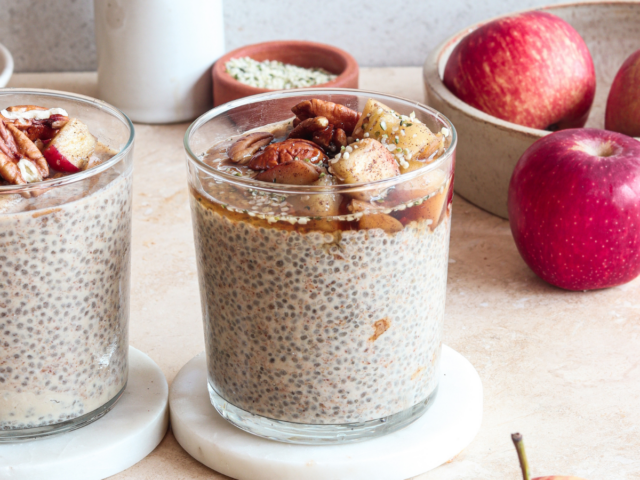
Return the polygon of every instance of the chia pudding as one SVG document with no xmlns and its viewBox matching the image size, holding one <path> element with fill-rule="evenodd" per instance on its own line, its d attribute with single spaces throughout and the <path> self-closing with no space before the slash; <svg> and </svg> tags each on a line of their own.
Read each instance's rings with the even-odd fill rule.
<svg viewBox="0 0 640 480">
<path fill-rule="evenodd" d="M 47 147 L 55 146 L 60 163 L 56 163 L 47 155 L 48 174 L 33 179 L 28 173 L 19 179 L 11 178 L 11 166 L 0 170 L 2 177 L 0 192 L 0 344 L 0 440 L 25 439 L 79 426 L 74 420 L 90 421 L 106 411 L 119 397 L 126 385 L 127 375 L 131 217 L 131 162 L 127 155 L 115 164 L 110 160 L 117 152 L 99 141 L 83 138 L 65 128 L 79 128 L 80 120 L 65 117 L 49 138 L 39 137 L 13 118 L 9 118 L 30 138 L 39 151 L 46 152 Z M 18 154 L 36 164 L 37 160 L 26 156 L 22 148 L 17 149 Z M 0 151 L 4 151 L 9 143 L 4 138 Z M 7 122 L 6 109 L 0 122 Z"/>
<path fill-rule="evenodd" d="M 368 100 L 361 114 L 322 100 L 305 114 L 294 106 L 295 119 L 260 127 L 215 144 L 200 160 L 222 176 L 191 170 L 191 203 L 205 333 L 209 386 L 212 402 L 222 414 L 242 428 L 258 433 L 224 412 L 227 404 L 239 411 L 281 422 L 318 426 L 353 425 L 388 418 L 430 401 L 437 388 L 446 289 L 453 169 L 451 128 L 434 134 L 412 113 L 399 114 L 377 100 Z M 331 142 L 324 142 L 314 133 L 329 126 L 335 128 Z M 344 145 L 335 131 L 339 128 L 344 128 Z M 317 130 L 304 131 L 305 122 Z"/>
</svg>

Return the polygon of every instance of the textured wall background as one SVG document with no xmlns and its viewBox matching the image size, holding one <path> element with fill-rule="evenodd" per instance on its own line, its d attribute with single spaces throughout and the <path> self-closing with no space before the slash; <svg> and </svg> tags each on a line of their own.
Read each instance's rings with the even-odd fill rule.
<svg viewBox="0 0 640 480">
<path fill-rule="evenodd" d="M 486 18 L 516 10 L 560 2 L 556 0 L 396 0 L 389 1 L 372 0 L 368 2 L 341 0 L 224 0 L 226 46 L 228 51 L 247 44 L 276 39 L 306 39 L 336 45 L 352 53 L 362 66 L 400 66 L 421 65 L 430 50 L 449 35 L 471 24 Z M 93 0 L 0 0 L 0 41 L 13 53 L 17 72 L 56 71 L 87 71 L 96 69 L 96 53 L 93 20 Z M 153 9 L 154 0 L 146 0 Z M 122 2 L 131 0 L 112 0 Z"/>
</svg>

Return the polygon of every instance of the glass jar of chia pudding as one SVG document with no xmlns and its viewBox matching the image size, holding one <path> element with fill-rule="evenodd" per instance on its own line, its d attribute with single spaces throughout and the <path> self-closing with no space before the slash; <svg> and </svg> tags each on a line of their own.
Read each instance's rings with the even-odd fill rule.
<svg viewBox="0 0 640 480">
<path fill-rule="evenodd" d="M 22 441 L 76 429 L 98 419 L 113 407 L 127 385 L 132 183 L 133 125 L 123 113 L 108 104 L 85 96 L 42 90 L 2 89 L 0 93 L 0 122 L 5 122 L 0 147 L 2 164 L 0 185 L 0 442 Z M 21 141 L 31 138 L 31 150 L 23 150 Z M 64 120 L 52 124 L 51 111 Z M 40 176 L 34 168 L 36 164 L 47 172 Z M 28 163 L 33 154 L 43 163 Z M 20 159 L 20 164 L 11 160 L 12 151 Z M 11 147 L 12 138 L 17 139 L 18 150 Z M 15 179 L 6 167 L 14 168 Z M 24 169 L 24 162 L 33 169 Z"/>
<path fill-rule="evenodd" d="M 223 417 L 241 429 L 263 437 L 291 443 L 314 444 L 344 443 L 376 437 L 396 430 L 420 418 L 436 397 L 444 315 L 456 141 L 456 131 L 447 118 L 429 107 L 397 97 L 346 89 L 306 89 L 262 94 L 231 102 L 207 112 L 191 125 L 185 135 L 190 195 L 205 337 L 209 393 L 212 404 Z"/>
</svg>

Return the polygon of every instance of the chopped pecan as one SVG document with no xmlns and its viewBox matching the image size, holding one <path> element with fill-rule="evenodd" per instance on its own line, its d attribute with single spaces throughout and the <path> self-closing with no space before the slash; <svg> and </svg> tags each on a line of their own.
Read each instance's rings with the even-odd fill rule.
<svg viewBox="0 0 640 480">
<path fill-rule="evenodd" d="M 19 123 L 14 123 L 19 129 L 25 132 L 31 141 L 42 140 L 48 140 L 54 137 L 59 130 L 69 121 L 68 117 L 55 114 L 46 119 L 38 119 L 28 120 L 29 124 Z"/>
<path fill-rule="evenodd" d="M 331 144 L 330 146 L 334 133 L 334 126 L 330 124 L 325 128 L 321 130 L 314 132 L 312 136 L 312 141 L 322 147 L 327 151 L 332 151 Z"/>
<path fill-rule="evenodd" d="M 302 121 L 292 130 L 288 136 L 288 138 L 297 138 L 308 139 L 316 132 L 327 128 L 329 124 L 327 117 L 317 116 L 319 117 L 313 117 Z"/>
<path fill-rule="evenodd" d="M 345 131 L 341 128 L 336 128 L 333 134 L 333 136 L 332 140 L 335 145 L 339 151 L 342 147 L 347 147 L 347 136 Z"/>
<path fill-rule="evenodd" d="M 298 160 L 308 161 L 317 164 L 324 161 L 327 158 L 322 150 L 315 144 L 309 141 L 301 139 L 288 139 L 282 142 L 270 144 L 262 151 L 253 156 L 248 165 L 252 170 L 266 170 L 281 164 L 289 163 Z"/>
<path fill-rule="evenodd" d="M 327 118 L 329 122 L 337 128 L 343 129 L 349 136 L 353 131 L 360 117 L 360 113 L 342 105 L 317 99 L 303 101 L 299 103 L 292 108 L 292 112 L 301 120 L 319 116 L 323 116 Z"/>
<path fill-rule="evenodd" d="M 346 134 L 343 129 L 334 127 L 334 125 L 330 124 L 325 128 L 314 132 L 311 139 L 315 143 L 319 145 L 327 152 L 333 154 L 337 153 L 342 147 L 346 147 L 347 143 L 347 139 Z"/>
<path fill-rule="evenodd" d="M 25 133 L 20 130 L 13 124 L 9 123 L 6 127 L 10 131 L 14 138 L 20 155 L 34 162 L 39 172 L 43 178 L 47 177 L 49 173 L 48 164 L 40 151 L 34 143 L 28 137 Z"/>
<path fill-rule="evenodd" d="M 312 164 L 299 160 L 294 161 L 276 166 L 258 174 L 254 179 L 266 182 L 293 185 L 307 185 L 311 184 L 319 179 L 320 169 Z"/>
<path fill-rule="evenodd" d="M 251 160 L 251 157 L 262 147 L 269 144 L 275 137 L 270 133 L 264 132 L 255 132 L 245 135 L 239 139 L 230 146 L 227 152 L 228 155 L 231 160 L 236 163 L 244 164 Z"/>
</svg>

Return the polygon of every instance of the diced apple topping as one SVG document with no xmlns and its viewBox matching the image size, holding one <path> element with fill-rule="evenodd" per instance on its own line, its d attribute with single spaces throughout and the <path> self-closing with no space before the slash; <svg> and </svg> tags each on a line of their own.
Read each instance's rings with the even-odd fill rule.
<svg viewBox="0 0 640 480">
<path fill-rule="evenodd" d="M 114 156 L 117 152 L 105 145 L 98 142 L 89 131 L 88 127 L 78 119 L 69 119 L 67 112 L 60 108 L 47 108 L 35 105 L 19 105 L 6 108 L 0 112 L 0 181 L 16 185 L 39 182 L 49 178 L 56 178 L 95 166 Z"/>
<path fill-rule="evenodd" d="M 95 149 L 96 143 L 96 139 L 89 131 L 88 127 L 77 119 L 71 118 L 66 124 L 50 142 L 48 146 L 44 149 L 43 154 L 50 166 L 56 170 L 71 173 L 75 173 L 84 169 Z"/>
<path fill-rule="evenodd" d="M 394 177 L 400 174 L 399 166 L 391 153 L 378 141 L 371 139 L 366 139 L 346 148 L 344 152 L 331 160 L 329 170 L 339 182 L 344 184 L 369 183 Z M 351 194 L 354 198 L 367 199 L 376 196 L 379 192 L 364 191 L 366 192 L 355 192 Z"/>
<path fill-rule="evenodd" d="M 342 196 L 338 194 L 333 194 L 329 193 L 327 194 L 297 195 L 292 201 L 296 210 L 307 216 L 321 216 L 325 217 L 330 216 L 336 216 L 340 214 L 340 205 L 342 201 Z M 335 184 L 334 177 L 324 174 L 317 180 L 310 185 L 319 186 L 330 186 Z"/>
<path fill-rule="evenodd" d="M 381 142 L 395 157 L 403 171 L 408 167 L 408 162 L 413 159 L 427 159 L 437 151 L 441 144 L 442 135 L 434 135 L 428 127 L 413 116 L 400 115 L 387 106 L 373 99 L 369 99 L 365 106 L 363 113 L 354 131 L 353 137 L 358 139 L 373 138 Z"/>
<path fill-rule="evenodd" d="M 295 160 L 292 162 L 281 164 L 260 173 L 255 178 L 258 180 L 271 183 L 287 184 L 292 185 L 309 185 L 318 180 L 320 174 L 320 170 L 311 164 L 301 160 Z"/>
<path fill-rule="evenodd" d="M 389 215 L 383 214 L 369 214 L 361 217 L 358 223 L 359 229 L 381 229 L 388 233 L 395 233 L 400 231 L 404 228 L 401 222 Z"/>
<path fill-rule="evenodd" d="M 270 183 L 315 186 L 343 186 L 328 192 L 309 190 L 308 196 L 294 191 L 289 195 L 284 191 L 277 193 L 283 198 L 269 199 L 261 189 L 248 189 L 239 201 L 233 196 L 243 190 L 235 187 L 215 196 L 225 209 L 274 224 L 281 221 L 293 225 L 297 223 L 309 230 L 319 230 L 332 233 L 344 229 L 381 229 L 388 233 L 395 233 L 412 221 L 426 220 L 424 225 L 437 224 L 445 209 L 451 178 L 447 168 L 428 171 L 411 180 L 388 182 L 390 186 L 374 187 L 369 184 L 389 179 L 424 167 L 442 155 L 449 132 L 444 130 L 435 134 L 413 114 L 403 116 L 373 98 L 369 100 L 361 114 L 345 106 L 322 100 L 314 99 L 301 102 L 291 109 L 297 118 L 278 124 L 286 126 L 285 130 L 275 130 L 272 125 L 261 126 L 238 137 L 227 139 L 210 148 L 202 161 L 227 174 Z"/>
</svg>

